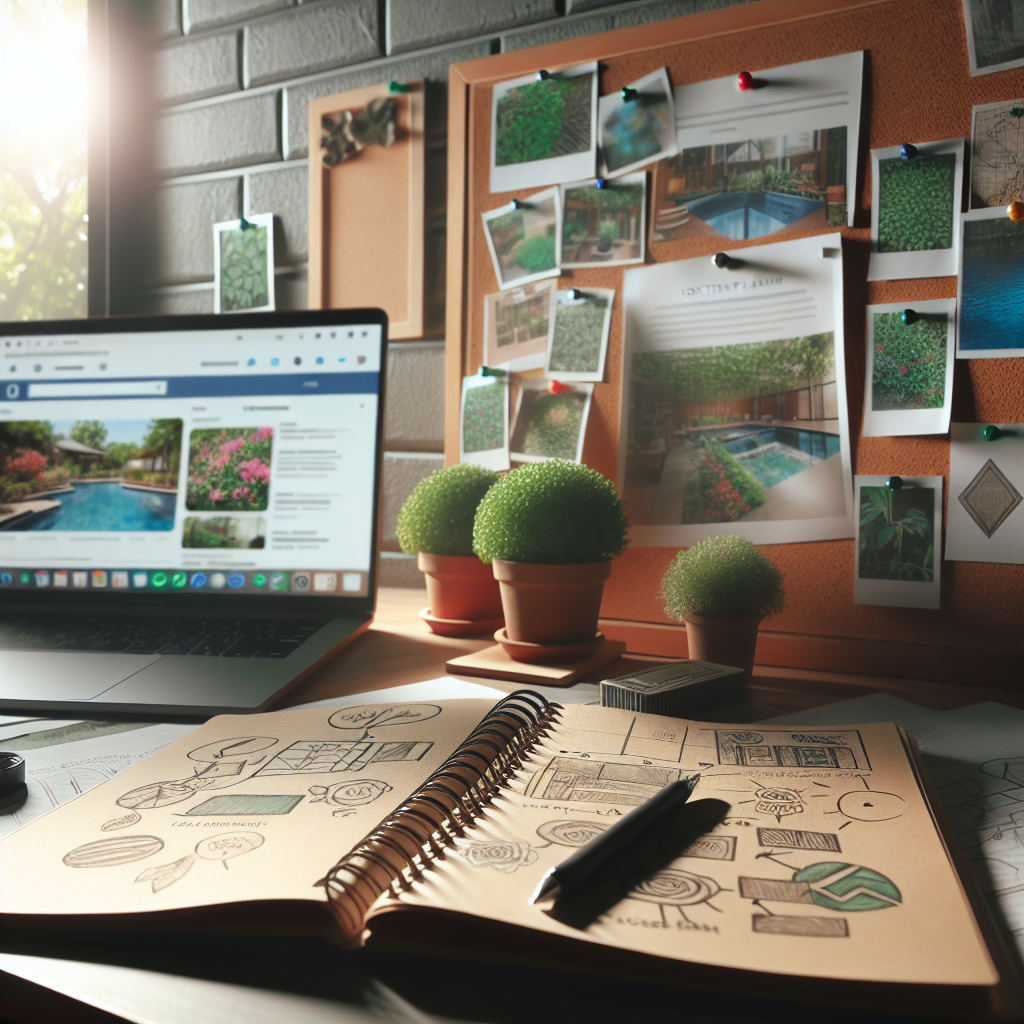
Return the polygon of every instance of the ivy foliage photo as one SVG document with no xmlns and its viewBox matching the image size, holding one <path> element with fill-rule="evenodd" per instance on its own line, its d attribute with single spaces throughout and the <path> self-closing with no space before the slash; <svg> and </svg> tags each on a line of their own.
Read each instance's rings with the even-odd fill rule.
<svg viewBox="0 0 1024 1024">
<path fill-rule="evenodd" d="M 879 183 L 879 199 L 877 252 L 892 253 L 944 249 L 952 247 L 954 207 L 954 187 L 956 158 L 954 154 L 920 155 L 908 161 L 898 157 L 878 161 Z"/>
<path fill-rule="evenodd" d="M 932 582 L 934 575 L 934 540 L 932 527 L 935 505 L 935 490 L 928 488 L 905 488 L 897 491 L 887 487 L 861 487 L 858 571 L 860 579 L 921 582 Z"/>
<path fill-rule="evenodd" d="M 220 253 L 220 309 L 224 312 L 263 308 L 270 305 L 268 278 L 272 271 L 268 264 L 268 230 L 265 226 L 252 225 L 244 229 L 240 228 L 222 230 L 219 237 Z"/>
<path fill-rule="evenodd" d="M 605 323 L 609 307 L 609 300 L 589 296 L 581 302 L 557 302 L 555 312 L 555 322 L 548 370 L 578 373 L 597 373 L 601 364 L 601 350 L 605 335 Z"/>
<path fill-rule="evenodd" d="M 591 109 L 591 74 L 563 78 L 555 77 L 513 88 L 496 103 L 496 125 L 495 161 L 498 166 L 530 162 L 587 151 L 590 147 Z"/>
<path fill-rule="evenodd" d="M 465 393 L 463 416 L 463 452 L 488 451 L 504 447 L 505 441 L 505 384 L 498 381 L 491 384 L 468 389 Z"/>
<path fill-rule="evenodd" d="M 929 318 L 924 316 L 912 325 L 903 324 L 900 312 L 874 313 L 874 349 L 872 363 L 872 407 L 874 411 L 941 408 L 944 403 L 946 377 L 947 319 L 945 314 Z"/>
<path fill-rule="evenodd" d="M 198 511 L 264 511 L 268 505 L 273 429 L 269 427 L 255 428 L 195 429 L 190 435 L 189 468 L 186 508 Z"/>
</svg>

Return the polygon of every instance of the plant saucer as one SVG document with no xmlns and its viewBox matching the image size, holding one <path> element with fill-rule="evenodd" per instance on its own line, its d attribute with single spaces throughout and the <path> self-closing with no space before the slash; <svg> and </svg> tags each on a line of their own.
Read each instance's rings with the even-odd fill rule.
<svg viewBox="0 0 1024 1024">
<path fill-rule="evenodd" d="M 535 663 L 553 663 L 582 660 L 595 652 L 606 639 L 599 630 L 592 639 L 586 641 L 561 644 L 541 644 L 509 640 L 504 626 L 494 633 L 494 638 L 502 647 L 507 655 L 515 661 Z"/>
<path fill-rule="evenodd" d="M 432 616 L 429 607 L 422 609 L 419 613 L 420 618 L 426 623 L 435 634 L 454 637 L 474 637 L 492 634 L 496 628 L 504 628 L 504 619 L 500 617 L 492 619 L 478 620 L 444 619 Z"/>
</svg>

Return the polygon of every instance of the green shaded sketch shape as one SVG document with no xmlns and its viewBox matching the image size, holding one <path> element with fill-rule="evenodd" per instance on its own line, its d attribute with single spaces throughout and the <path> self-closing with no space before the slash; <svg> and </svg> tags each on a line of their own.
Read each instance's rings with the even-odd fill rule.
<svg viewBox="0 0 1024 1024">
<path fill-rule="evenodd" d="M 245 794 L 225 794 L 210 798 L 186 811 L 183 816 L 209 816 L 282 815 L 290 813 L 303 799 L 303 795 L 267 795 Z"/>
<path fill-rule="evenodd" d="M 872 869 L 840 862 L 822 862 L 813 864 L 794 873 L 793 880 L 806 882 L 810 886 L 812 899 L 815 904 L 828 909 L 846 911 L 855 911 L 883 909 L 902 903 L 901 893 L 891 880 Z"/>
</svg>

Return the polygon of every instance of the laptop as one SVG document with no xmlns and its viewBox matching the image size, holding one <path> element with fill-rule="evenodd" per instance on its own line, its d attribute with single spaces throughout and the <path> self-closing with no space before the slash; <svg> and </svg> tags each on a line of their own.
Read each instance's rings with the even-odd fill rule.
<svg viewBox="0 0 1024 1024">
<path fill-rule="evenodd" d="M 179 720 L 262 710 L 370 626 L 375 604 L 376 542 L 382 439 L 386 315 L 379 309 L 0 323 L 0 713 L 60 713 L 83 717 L 136 715 Z"/>
</svg>

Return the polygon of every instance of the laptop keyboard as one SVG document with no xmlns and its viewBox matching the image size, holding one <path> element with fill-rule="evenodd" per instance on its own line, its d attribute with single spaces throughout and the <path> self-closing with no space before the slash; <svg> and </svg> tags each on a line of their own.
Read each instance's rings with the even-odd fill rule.
<svg viewBox="0 0 1024 1024">
<path fill-rule="evenodd" d="M 88 652 L 204 656 L 244 658 L 286 658 L 322 627 L 323 622 L 255 622 L 251 620 L 221 620 L 205 621 L 192 619 L 85 618 L 70 620 L 55 617 L 17 616 L 0 619 L 0 650 Z"/>
</svg>

